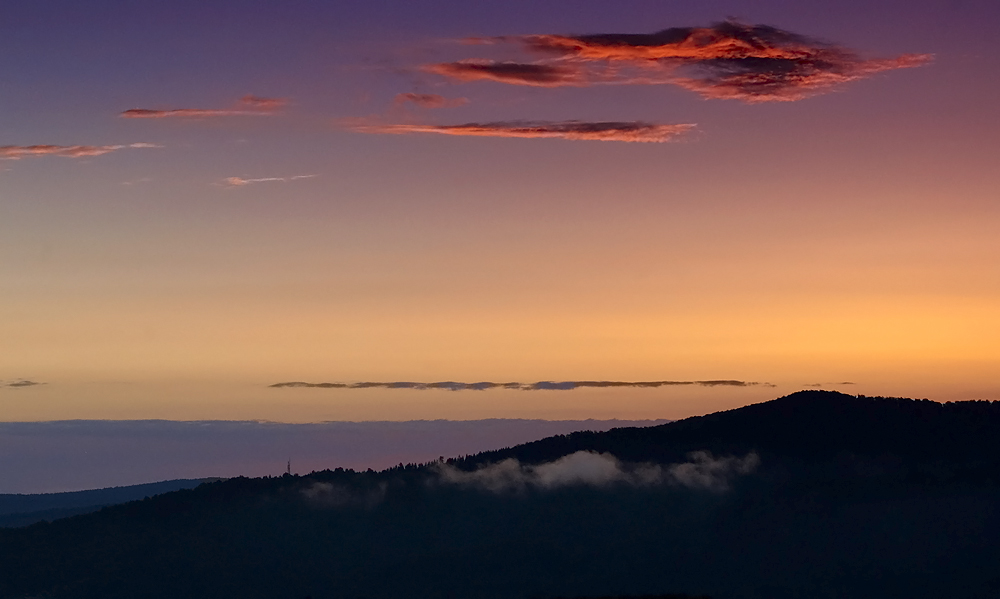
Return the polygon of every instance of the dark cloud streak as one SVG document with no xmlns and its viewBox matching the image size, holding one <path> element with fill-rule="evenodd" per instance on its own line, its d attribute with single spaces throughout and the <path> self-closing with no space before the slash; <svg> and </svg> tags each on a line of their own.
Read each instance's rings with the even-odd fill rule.
<svg viewBox="0 0 1000 599">
<path fill-rule="evenodd" d="M 586 388 L 652 388 L 682 386 L 692 386 L 715 387 L 720 386 L 739 387 L 764 386 L 773 388 L 774 384 L 724 379 L 714 380 L 682 381 L 566 381 L 541 381 L 533 383 L 508 382 L 502 383 L 484 381 L 472 383 L 449 381 L 427 383 L 403 381 L 397 382 L 317 383 L 297 381 L 272 384 L 270 388 L 289 388 L 364 389 L 376 388 L 389 389 L 413 389 L 418 390 L 441 389 L 453 391 L 499 389 L 522 390 L 526 391 L 553 390 L 559 391 Z"/>
<path fill-rule="evenodd" d="M 15 389 L 32 387 L 37 386 L 44 385 L 45 383 L 29 380 L 21 379 L 16 381 L 6 382 L 0 381 L 0 387 L 5 387 Z"/>
<path fill-rule="evenodd" d="M 365 133 L 388 134 L 433 133 L 446 135 L 521 138 L 557 138 L 561 139 L 634 142 L 666 142 L 694 128 L 694 124 L 657 124 L 638 121 L 625 122 L 541 121 L 510 121 L 508 122 L 470 123 L 458 125 L 417 125 L 413 124 L 363 125 L 352 127 L 356 131 Z"/>
</svg>

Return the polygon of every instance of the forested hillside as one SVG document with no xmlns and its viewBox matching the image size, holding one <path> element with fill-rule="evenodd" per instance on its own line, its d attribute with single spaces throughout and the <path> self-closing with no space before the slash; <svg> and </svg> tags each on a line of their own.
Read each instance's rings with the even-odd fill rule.
<svg viewBox="0 0 1000 599">
<path fill-rule="evenodd" d="M 573 434 L 462 458 L 371 473 L 337 469 L 307 475 L 221 481 L 59 521 L 0 531 L 0 597 L 290 597 L 379 597 L 536 598 L 679 594 L 707 595 L 716 599 L 933 598 L 984 599 L 1000 595 L 1000 451 L 995 440 L 1000 432 L 1000 402 L 949 403 L 858 397 L 826 392 L 803 392 L 765 403 L 649 428 Z"/>
</svg>

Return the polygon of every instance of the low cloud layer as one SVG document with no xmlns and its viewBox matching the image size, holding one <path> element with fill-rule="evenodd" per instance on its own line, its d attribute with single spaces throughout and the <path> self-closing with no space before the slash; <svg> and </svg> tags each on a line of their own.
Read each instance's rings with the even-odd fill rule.
<svg viewBox="0 0 1000 599">
<path fill-rule="evenodd" d="M 465 97 L 457 98 L 449 98 L 436 94 L 401 93 L 396 95 L 394 102 L 397 105 L 404 105 L 411 104 L 423 108 L 427 108 L 431 109 L 455 107 L 466 104 L 470 101 Z"/>
<path fill-rule="evenodd" d="M 307 175 L 298 175 L 290 177 L 274 177 L 252 178 L 230 177 L 222 180 L 221 184 L 228 187 L 241 187 L 257 183 L 272 182 L 286 182 L 317 177 L 318 175 L 313 174 Z"/>
<path fill-rule="evenodd" d="M 269 98 L 247 95 L 240 99 L 234 108 L 218 109 L 184 108 L 172 109 L 149 109 L 139 108 L 123 111 L 119 116 L 123 118 L 208 118 L 238 116 L 264 116 L 273 115 L 287 104 L 287 100 L 280 98 Z"/>
<path fill-rule="evenodd" d="M 148 148 L 155 148 L 162 147 L 155 144 L 145 143 L 132 143 L 134 144 L 97 146 L 91 145 L 40 145 L 18 146 L 12 145 L 0 146 L 0 159 L 17 160 L 28 157 L 51 156 L 57 156 L 75 158 L 99 156 L 123 149 Z"/>
<path fill-rule="evenodd" d="M 716 458 L 708 451 L 691 452 L 687 462 L 666 465 L 652 464 L 624 464 L 611 454 L 588 451 L 579 451 L 550 462 L 536 465 L 525 465 L 513 458 L 483 466 L 473 471 L 463 471 L 446 463 L 438 463 L 432 466 L 444 483 L 476 487 L 493 492 L 523 491 L 529 487 L 546 490 L 570 486 L 585 486 L 602 487 L 615 484 L 635 486 L 673 485 L 687 488 L 720 492 L 728 490 L 734 478 L 753 472 L 760 464 L 759 456 L 753 452 L 741 458 L 731 456 Z"/>
<path fill-rule="evenodd" d="M 540 121 L 513 121 L 511 122 L 471 123 L 459 125 L 425 125 L 403 124 L 356 126 L 355 131 L 367 133 L 396 134 L 429 133 L 462 136 L 475 136 L 521 138 L 556 138 L 560 139 L 634 142 L 666 142 L 694 128 L 694 124 L 656 124 L 637 121 L 626 122 Z"/>
<path fill-rule="evenodd" d="M 865 78 L 879 72 L 925 65 L 932 57 L 926 54 L 906 54 L 891 58 L 867 59 L 849 49 L 766 25 L 750 25 L 734 21 L 726 21 L 707 27 L 672 28 L 649 34 L 540 35 L 501 37 L 477 42 L 515 44 L 532 53 L 546 55 L 543 59 L 525 63 L 470 60 L 424 66 L 424 70 L 460 81 L 488 80 L 530 86 L 579 86 L 599 84 L 673 84 L 698 93 L 707 98 L 737 99 L 747 102 L 794 101 L 825 92 L 845 83 Z"/>
<path fill-rule="evenodd" d="M 372 382 L 338 383 L 329 382 L 313 383 L 298 381 L 276 383 L 268 387 L 275 388 L 368 389 L 372 388 L 428 390 L 433 389 L 441 389 L 453 391 L 499 389 L 532 391 L 543 390 L 571 390 L 583 388 L 612 388 L 619 387 L 642 388 L 652 388 L 678 386 L 692 386 L 715 387 L 720 386 L 743 387 L 757 386 L 774 387 L 771 383 L 752 382 L 737 380 L 720 379 L 718 380 L 683 381 L 563 381 L 559 382 L 549 381 L 541 381 L 533 383 L 507 382 L 508 383 L 484 382 L 469 383 L 449 381 L 427 383 L 419 382 Z"/>
</svg>

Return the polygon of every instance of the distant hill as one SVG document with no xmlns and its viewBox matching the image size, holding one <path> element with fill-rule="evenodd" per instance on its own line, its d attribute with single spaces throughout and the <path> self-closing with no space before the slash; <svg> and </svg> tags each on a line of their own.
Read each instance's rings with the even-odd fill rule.
<svg viewBox="0 0 1000 599">
<path fill-rule="evenodd" d="M 220 478 L 182 479 L 135 485 L 73 492 L 34 494 L 0 494 L 0 527 L 8 527 L 23 526 L 45 520 L 52 520 L 96 511 L 106 506 L 124 503 L 177 490 L 192 488 L 206 482 L 217 482 Z"/>
<path fill-rule="evenodd" d="M 617 428 L 604 433 L 582 432 L 555 436 L 502 450 L 483 452 L 466 460 L 469 465 L 514 457 L 528 461 L 544 461 L 582 449 L 611 452 L 621 459 L 641 461 L 647 460 L 676 461 L 689 451 L 707 449 L 717 453 L 759 452 L 764 455 L 789 456 L 812 460 L 827 460 L 839 455 L 869 456 L 891 456 L 917 462 L 952 462 L 958 464 L 1000 464 L 1000 445 L 994 436 L 1000 429 L 1000 402 L 972 401 L 941 403 L 928 400 L 856 396 L 829 391 L 802 391 L 775 400 L 647 428 Z"/>
<path fill-rule="evenodd" d="M 996 599 L 1000 588 L 1000 402 L 932 402 L 809 391 L 746 407 L 649 428 L 622 428 L 600 433 L 574 433 L 458 459 L 365 472 L 338 469 L 299 476 L 230 479 L 107 508 L 95 513 L 0 532 L 0 597 L 143 598 L 189 597 L 294 598 L 518 598 L 660 596 L 672 594 L 730 599 L 903 598 Z"/>
</svg>

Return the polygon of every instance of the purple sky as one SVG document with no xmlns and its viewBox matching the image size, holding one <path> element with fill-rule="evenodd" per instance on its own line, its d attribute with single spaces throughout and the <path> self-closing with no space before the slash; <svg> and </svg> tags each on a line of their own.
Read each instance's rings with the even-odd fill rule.
<svg viewBox="0 0 1000 599">
<path fill-rule="evenodd" d="M 654 421 L 600 421 L 488 420 L 480 421 L 341 422 L 309 424 L 221 421 L 187 422 L 155 421 L 74 421 L 0 424 L 0 494 L 63 492 L 185 478 L 280 475 L 285 472 L 289 459 L 294 473 L 336 468 L 383 469 L 402 463 L 418 463 L 506 447 L 554 435 L 581 430 L 603 431 L 614 427 L 645 426 L 663 423 Z"/>
</svg>

